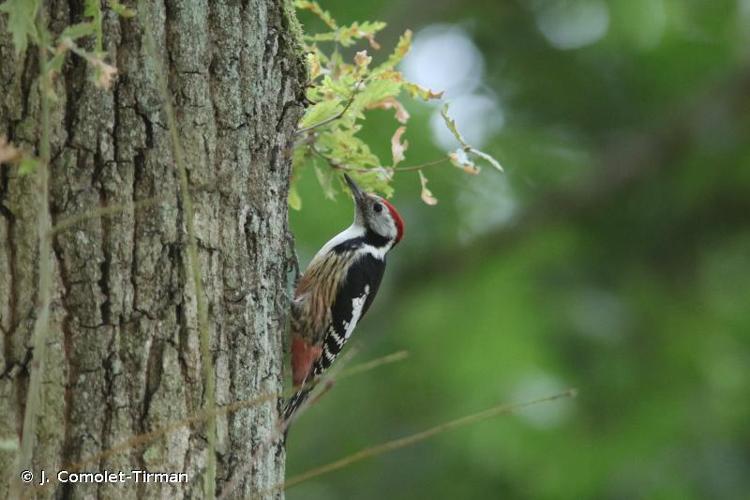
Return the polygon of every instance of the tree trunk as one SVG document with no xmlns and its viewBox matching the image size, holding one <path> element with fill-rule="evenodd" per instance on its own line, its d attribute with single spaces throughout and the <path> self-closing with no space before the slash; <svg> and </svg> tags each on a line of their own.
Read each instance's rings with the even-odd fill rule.
<svg viewBox="0 0 750 500">
<path fill-rule="evenodd" d="M 32 332 L 39 313 L 37 216 L 42 196 L 32 175 L 22 176 L 16 167 L 3 164 L 0 179 L 0 385 L 0 442 L 21 440 L 31 373 L 41 367 L 41 408 L 36 419 L 32 469 L 37 479 L 43 469 L 51 481 L 43 487 L 21 484 L 17 451 L 0 450 L 0 499 L 15 491 L 43 498 L 202 498 L 208 452 L 206 418 L 188 421 L 206 406 L 195 289 L 189 267 L 186 216 L 161 82 L 167 81 L 188 176 L 203 289 L 208 310 L 210 342 L 216 385 L 217 407 L 281 391 L 287 301 L 287 197 L 290 163 L 288 153 L 302 108 L 298 104 L 305 73 L 298 45 L 295 15 L 283 0 L 151 0 L 140 3 L 137 18 L 124 19 L 105 9 L 104 47 L 120 75 L 111 91 L 95 88 L 85 60 L 71 55 L 53 85 L 58 101 L 52 104 L 48 207 L 52 225 L 75 221 L 52 236 L 52 290 L 45 361 L 40 364 L 32 347 Z M 216 483 L 219 494 L 236 471 L 239 480 L 233 497 L 282 497 L 274 488 L 283 481 L 285 454 L 275 435 L 278 401 L 274 398 L 217 415 Z M 35 48 L 15 57 L 5 15 L 0 18 L 0 134 L 34 152 L 41 134 L 38 60 Z M 97 472 L 186 472 L 187 483 L 76 484 L 57 482 L 57 472 L 64 469 Z M 51 32 L 55 34 L 83 19 L 83 0 L 57 0 L 44 2 Z M 150 52 L 145 29 L 153 38 L 155 49 Z M 113 206 L 111 214 L 95 210 Z"/>
</svg>

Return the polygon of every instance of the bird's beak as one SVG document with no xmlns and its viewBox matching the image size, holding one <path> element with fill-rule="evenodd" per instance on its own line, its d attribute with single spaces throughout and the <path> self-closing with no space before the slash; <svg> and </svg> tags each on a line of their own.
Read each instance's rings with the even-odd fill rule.
<svg viewBox="0 0 750 500">
<path fill-rule="evenodd" d="M 344 178 L 350 189 L 356 203 L 359 204 L 364 197 L 364 194 L 357 184 L 356 184 L 348 174 L 344 173 Z"/>
</svg>

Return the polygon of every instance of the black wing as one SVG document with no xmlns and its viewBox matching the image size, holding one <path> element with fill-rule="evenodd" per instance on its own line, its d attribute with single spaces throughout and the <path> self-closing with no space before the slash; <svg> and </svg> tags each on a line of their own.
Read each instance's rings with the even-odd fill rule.
<svg viewBox="0 0 750 500">
<path fill-rule="evenodd" d="M 333 362 L 336 358 L 358 323 L 368 310 L 372 303 L 378 290 L 385 268 L 385 261 L 374 257 L 369 254 L 365 254 L 349 268 L 343 285 L 338 292 L 331 310 L 331 321 L 324 339 L 323 353 L 320 359 L 316 361 L 313 372 L 315 377 L 325 371 Z"/>
<path fill-rule="evenodd" d="M 365 254 L 350 267 L 343 285 L 337 294 L 331 309 L 331 321 L 324 336 L 323 345 L 323 351 L 321 357 L 315 361 L 312 371 L 312 378 L 316 379 L 333 363 L 359 321 L 367 311 L 372 303 L 377 292 L 385 269 L 385 261 L 374 257 L 369 254 Z M 304 403 L 313 387 L 305 385 L 288 400 L 283 411 L 283 420 L 288 423 L 297 409 Z M 312 380 L 304 380 L 308 383 Z"/>
</svg>

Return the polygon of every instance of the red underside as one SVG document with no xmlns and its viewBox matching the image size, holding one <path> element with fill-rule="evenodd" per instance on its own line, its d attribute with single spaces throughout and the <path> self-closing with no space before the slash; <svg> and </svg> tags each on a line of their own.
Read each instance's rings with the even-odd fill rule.
<svg viewBox="0 0 750 500">
<path fill-rule="evenodd" d="M 292 352 L 293 385 L 298 386 L 304 382 L 312 367 L 313 362 L 322 355 L 322 346 L 311 346 L 299 336 L 295 336 L 292 341 L 291 354 Z"/>
</svg>

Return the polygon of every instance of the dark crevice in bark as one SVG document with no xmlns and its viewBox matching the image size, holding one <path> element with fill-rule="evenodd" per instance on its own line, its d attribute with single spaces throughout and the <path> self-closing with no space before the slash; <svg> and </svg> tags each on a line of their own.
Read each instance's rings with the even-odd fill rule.
<svg viewBox="0 0 750 500">
<path fill-rule="evenodd" d="M 178 358 L 182 380 L 186 383 L 191 383 L 194 381 L 190 378 L 188 363 L 185 358 L 185 354 L 188 350 L 188 336 L 187 319 L 185 315 L 184 306 L 181 302 L 175 305 L 175 312 L 178 324 Z M 190 408 L 191 406 L 187 391 L 186 394 L 186 407 Z"/>
<path fill-rule="evenodd" d="M 5 242 L 9 273 L 8 279 L 9 293 L 8 297 L 10 316 L 7 330 L 3 327 L 3 341 L 4 359 L 6 364 L 1 375 L 6 376 L 15 364 L 12 347 L 13 335 L 17 327 L 18 317 L 17 271 L 15 235 L 16 227 L 16 219 L 11 210 L 6 207 L 4 203 L 8 193 L 9 175 L 10 166 L 4 164 L 0 169 L 0 214 L 4 220 L 7 238 Z"/>
<path fill-rule="evenodd" d="M 109 279 L 110 281 L 111 246 L 110 233 L 111 217 L 99 217 L 98 220 L 102 231 L 101 248 L 103 257 L 99 265 L 100 276 L 97 282 L 104 300 L 99 305 L 100 314 L 103 325 L 111 325 L 110 290 Z M 104 172 L 107 167 L 101 153 L 101 146 L 97 141 L 97 149 L 94 159 L 94 170 L 93 174 L 92 185 L 98 192 L 98 200 L 100 209 L 108 206 L 108 195 L 104 178 Z"/>
<path fill-rule="evenodd" d="M 118 164 L 121 160 L 120 151 L 120 141 L 118 140 L 119 134 L 117 134 L 121 131 L 120 112 L 121 108 L 120 104 L 121 100 L 120 93 L 120 85 L 119 82 L 115 84 L 113 92 L 113 117 L 112 136 L 113 154 L 114 162 Z"/>
<path fill-rule="evenodd" d="M 86 71 L 85 62 L 80 61 L 78 58 L 73 57 L 65 64 L 70 69 L 62 72 L 66 96 L 63 129 L 66 133 L 65 147 L 74 147 L 72 133 L 75 129 L 75 124 L 80 100 L 81 88 L 80 82 L 85 81 L 86 75 Z"/>
<path fill-rule="evenodd" d="M 79 0 L 68 0 L 68 10 L 69 14 L 68 19 L 69 24 L 72 25 L 80 22 L 84 11 L 84 7 L 83 3 Z"/>
<path fill-rule="evenodd" d="M 56 237 L 52 242 L 53 254 L 55 258 L 62 287 L 62 295 L 61 300 L 64 313 L 62 324 L 63 341 L 62 346 L 64 359 L 68 368 L 67 379 L 64 386 L 63 431 L 63 457 L 76 457 L 76 443 L 72 435 L 72 411 L 74 404 L 74 388 L 79 374 L 73 353 L 73 333 L 71 327 L 71 314 L 67 304 L 70 287 L 70 281 L 65 269 L 63 252 Z M 74 485 L 66 483 L 62 485 L 61 498 L 71 498 Z"/>
<path fill-rule="evenodd" d="M 115 364 L 114 360 L 117 356 L 115 341 L 117 336 L 113 335 L 109 348 L 109 354 L 103 362 L 104 390 L 105 409 L 104 416 L 104 422 L 101 435 L 101 441 L 106 449 L 112 445 L 111 435 L 113 435 L 114 401 L 112 396 L 115 394 L 114 383 L 115 385 Z M 99 470 L 106 470 L 106 465 L 105 458 L 101 457 L 99 461 Z"/>
<path fill-rule="evenodd" d="M 162 366 L 164 347 L 164 342 L 160 339 L 153 339 L 148 353 L 146 371 L 146 389 L 142 405 L 141 422 L 140 420 L 141 432 L 149 432 L 148 417 L 152 398 L 159 388 L 161 384 L 162 376 Z"/>
<path fill-rule="evenodd" d="M 138 311 L 139 297 L 139 288 L 137 283 L 138 267 L 137 251 L 138 247 L 138 240 L 137 236 L 140 232 L 139 224 L 141 219 L 141 211 L 135 211 L 133 218 L 132 240 L 130 260 L 130 281 L 133 291 L 133 295 L 132 304 L 134 311 Z M 140 150 L 133 159 L 133 178 L 131 191 L 132 195 L 131 201 L 134 205 L 137 201 L 137 195 L 143 172 L 145 168 L 145 156 L 144 151 Z"/>
<path fill-rule="evenodd" d="M 36 52 L 32 50 L 33 51 L 26 51 L 23 60 L 21 63 L 21 83 L 20 87 L 21 95 L 21 104 L 22 108 L 21 115 L 23 117 L 29 116 L 29 110 L 31 106 L 31 98 L 34 88 L 33 82 L 38 75 L 38 70 L 36 60 Z M 32 144 L 35 144 L 35 138 L 23 138 L 26 140 L 31 140 Z"/>
<path fill-rule="evenodd" d="M 137 116 L 138 116 L 142 119 L 145 129 L 145 149 L 150 150 L 154 148 L 154 124 L 145 113 L 140 110 L 138 104 L 136 104 L 133 109 Z M 143 158 L 142 153 L 139 157 Z"/>
</svg>

